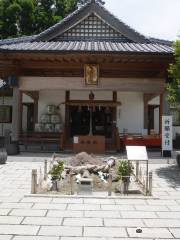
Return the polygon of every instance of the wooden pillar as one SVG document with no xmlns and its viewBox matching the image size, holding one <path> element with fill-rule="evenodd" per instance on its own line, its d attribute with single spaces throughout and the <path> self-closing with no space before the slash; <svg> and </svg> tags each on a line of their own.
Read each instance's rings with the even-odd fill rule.
<svg viewBox="0 0 180 240">
<path fill-rule="evenodd" d="M 144 94 L 144 129 L 148 129 L 149 125 L 148 127 L 148 102 L 152 100 L 153 98 L 157 96 L 158 95 L 152 94 Z"/>
<path fill-rule="evenodd" d="M 69 102 L 70 98 L 70 91 L 66 91 L 65 95 L 65 127 L 64 136 L 65 134 L 64 139 L 68 140 L 66 139 L 69 139 L 70 132 L 69 131 L 69 107 L 66 103 Z"/>
<path fill-rule="evenodd" d="M 113 110 L 113 137 L 112 135 L 113 139 L 113 144 L 114 144 L 116 149 L 119 150 L 119 142 L 117 138 L 117 107 L 114 107 Z M 113 102 L 115 102 L 116 104 L 117 100 L 117 91 L 113 91 Z"/>
<path fill-rule="evenodd" d="M 20 112 L 21 108 L 20 110 L 20 102 L 22 97 L 20 91 L 18 87 L 14 87 L 13 90 L 13 101 L 12 105 L 13 109 L 12 112 L 12 141 L 18 141 L 19 139 L 19 132 L 21 123 L 20 114 L 21 116 Z"/>
<path fill-rule="evenodd" d="M 160 134 L 162 134 L 162 118 L 164 111 L 164 94 L 161 94 L 160 97 L 160 105 L 159 118 L 160 122 L 159 120 L 160 129 L 159 127 L 160 131 Z"/>
</svg>

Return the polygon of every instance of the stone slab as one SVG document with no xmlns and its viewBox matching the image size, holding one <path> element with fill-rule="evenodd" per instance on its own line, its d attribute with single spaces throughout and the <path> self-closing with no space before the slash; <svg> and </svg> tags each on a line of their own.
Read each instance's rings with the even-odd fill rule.
<svg viewBox="0 0 180 240">
<path fill-rule="evenodd" d="M 98 218 L 65 218 L 63 224 L 65 226 L 103 226 L 103 222 L 102 219 Z"/>
<path fill-rule="evenodd" d="M 157 238 L 160 239 L 158 238 L 170 239 L 174 237 L 172 235 L 168 229 L 164 228 L 142 228 L 143 232 L 141 234 L 137 233 L 136 232 L 136 228 L 127 228 L 128 233 L 130 237 L 135 238 L 142 238 L 140 239 L 149 238 Z"/>
<path fill-rule="evenodd" d="M 59 237 L 52 237 L 38 236 L 16 236 L 12 239 L 15 240 L 59 240 Z"/>
<path fill-rule="evenodd" d="M 48 217 L 72 217 L 76 218 L 83 217 L 83 211 L 61 211 L 49 210 L 47 214 Z"/>
<path fill-rule="evenodd" d="M 82 236 L 82 227 L 75 227 L 59 226 L 42 226 L 39 232 L 40 237 L 41 235 L 48 236 L 72 236 L 70 237 L 78 236 Z"/>
<path fill-rule="evenodd" d="M 144 227 L 145 225 L 141 219 L 104 219 L 104 225 L 108 227 Z"/>
<path fill-rule="evenodd" d="M 180 218 L 179 220 L 177 219 L 145 219 L 142 221 L 144 221 L 147 227 L 180 227 Z"/>
<path fill-rule="evenodd" d="M 115 211 L 85 211 L 84 216 L 85 214 L 85 217 L 100 218 L 119 218 L 121 217 L 119 212 Z"/>
<path fill-rule="evenodd" d="M 129 211 L 135 210 L 135 207 L 132 205 L 119 205 L 116 204 L 112 205 L 101 205 L 101 209 L 106 211 L 110 210 L 111 211 L 116 211 L 123 210 L 126 211 L 124 210 Z"/>
<path fill-rule="evenodd" d="M 129 219 L 133 218 L 137 218 L 138 220 L 138 218 L 142 219 L 151 218 L 157 218 L 157 216 L 154 212 L 150 212 L 136 211 L 122 211 L 120 212 L 122 217 L 125 218 L 131 218 Z"/>
<path fill-rule="evenodd" d="M 0 224 L 20 224 L 22 222 L 23 218 L 24 217 L 10 216 L 0 216 Z"/>
<path fill-rule="evenodd" d="M 121 228 L 105 227 L 85 227 L 84 230 L 84 236 L 91 237 L 117 237 L 115 238 L 122 237 L 127 237 L 127 234 L 125 228 Z"/>
<path fill-rule="evenodd" d="M 98 204 L 68 204 L 67 210 L 100 210 L 100 205 Z"/>
<path fill-rule="evenodd" d="M 61 225 L 62 223 L 62 218 L 58 218 L 42 217 L 27 217 L 23 220 L 22 224 L 33 225 L 49 225 L 47 226 L 54 225 Z"/>
<path fill-rule="evenodd" d="M 4 234 L 6 235 L 10 234 L 15 235 L 28 235 L 26 234 L 32 235 L 36 235 L 39 229 L 39 226 L 35 226 L 23 225 L 0 225 L 0 234 Z"/>
<path fill-rule="evenodd" d="M 171 228 L 169 229 L 171 233 L 172 233 L 175 238 L 180 238 L 180 228 Z"/>
<path fill-rule="evenodd" d="M 35 203 L 33 207 L 33 209 L 45 209 L 49 210 L 49 209 L 53 210 L 54 209 L 61 210 L 65 210 L 67 206 L 67 204 L 59 204 L 45 203 Z"/>
<path fill-rule="evenodd" d="M 22 209 L 15 209 L 11 211 L 9 215 L 14 216 L 45 216 L 47 212 L 47 210 L 38 210 L 28 209 L 30 210 Z"/>
</svg>

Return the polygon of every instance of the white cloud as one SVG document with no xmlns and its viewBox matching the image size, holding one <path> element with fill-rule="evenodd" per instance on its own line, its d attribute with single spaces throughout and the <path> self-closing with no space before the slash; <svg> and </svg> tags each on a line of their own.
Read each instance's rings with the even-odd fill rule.
<svg viewBox="0 0 180 240">
<path fill-rule="evenodd" d="M 180 32 L 180 0 L 106 0 L 106 8 L 109 10 L 121 20 L 141 33 L 148 36 L 172 40 L 176 39 Z"/>
</svg>

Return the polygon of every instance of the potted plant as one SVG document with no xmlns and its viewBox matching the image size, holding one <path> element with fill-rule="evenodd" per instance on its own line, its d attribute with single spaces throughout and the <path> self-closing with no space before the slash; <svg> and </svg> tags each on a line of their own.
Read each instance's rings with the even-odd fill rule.
<svg viewBox="0 0 180 240">
<path fill-rule="evenodd" d="M 128 189 L 130 181 L 130 176 L 132 172 L 132 167 L 128 160 L 120 160 L 119 163 L 117 171 L 118 176 L 119 175 L 121 181 L 122 181 L 123 192 L 125 195 L 128 191 Z"/>
<path fill-rule="evenodd" d="M 53 191 L 57 191 L 58 189 L 57 184 L 59 180 L 60 182 L 62 173 L 64 170 L 64 163 L 63 161 L 59 161 L 55 164 L 54 164 L 52 168 L 49 172 L 49 173 L 51 176 L 52 185 L 52 189 Z"/>
</svg>

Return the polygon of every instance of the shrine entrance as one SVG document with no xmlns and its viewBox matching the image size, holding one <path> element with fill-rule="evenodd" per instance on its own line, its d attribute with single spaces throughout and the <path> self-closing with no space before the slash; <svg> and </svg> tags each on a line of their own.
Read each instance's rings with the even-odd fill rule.
<svg viewBox="0 0 180 240">
<path fill-rule="evenodd" d="M 70 110 L 70 136 L 73 137 L 79 135 L 101 135 L 106 137 L 107 138 L 112 138 L 113 128 L 113 115 L 116 110 L 116 108 L 110 107 L 106 108 L 101 106 L 97 106 L 92 109 L 92 108 L 86 106 L 82 107 L 75 106 L 71 106 L 69 110 Z"/>
<path fill-rule="evenodd" d="M 116 125 L 116 118 L 117 118 L 116 114 L 117 106 L 122 104 L 118 102 L 114 92 L 113 99 L 108 101 L 104 100 L 94 100 L 91 96 L 89 100 L 70 100 L 70 98 L 66 100 L 66 145 L 69 149 L 73 148 L 73 151 L 76 152 L 84 151 L 96 153 L 103 153 L 107 150 L 112 149 L 117 150 L 116 137 L 117 128 Z"/>
</svg>

